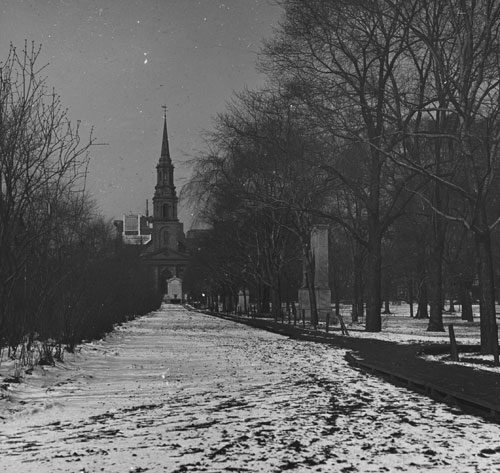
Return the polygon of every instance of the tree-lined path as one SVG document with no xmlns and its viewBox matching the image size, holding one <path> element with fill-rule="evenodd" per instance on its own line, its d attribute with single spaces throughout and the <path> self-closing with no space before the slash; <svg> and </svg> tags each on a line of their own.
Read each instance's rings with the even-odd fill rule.
<svg viewBox="0 0 500 473">
<path fill-rule="evenodd" d="M 500 467 L 500 426 L 469 416 L 350 368 L 344 360 L 345 351 L 310 342 L 303 342 L 189 311 L 181 307 L 164 305 L 161 310 L 119 327 L 103 341 L 85 345 L 75 358 L 56 368 L 38 368 L 11 396 L 11 401 L 1 400 L 0 469 L 7 472 L 40 472 L 211 471 L 361 471 L 497 471 Z"/>
</svg>

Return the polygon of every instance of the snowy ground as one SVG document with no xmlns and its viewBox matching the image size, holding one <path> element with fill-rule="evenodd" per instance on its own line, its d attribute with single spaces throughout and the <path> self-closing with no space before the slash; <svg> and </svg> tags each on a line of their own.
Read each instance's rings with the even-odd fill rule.
<svg viewBox="0 0 500 473">
<path fill-rule="evenodd" d="M 445 332 L 428 332 L 427 327 L 430 320 L 424 319 L 410 318 L 410 310 L 408 304 L 394 305 L 390 306 L 391 314 L 382 314 L 382 331 L 378 333 L 371 333 L 365 332 L 364 324 L 365 318 L 361 319 L 359 324 L 351 324 L 351 306 L 342 306 L 341 311 L 352 336 L 367 338 L 374 338 L 402 343 L 425 342 L 440 343 L 449 342 L 448 325 L 453 324 L 457 342 L 463 344 L 479 344 L 480 333 L 479 322 L 479 306 L 473 305 L 474 322 L 469 322 L 462 320 L 460 312 L 456 312 L 452 314 L 443 313 L 443 323 L 445 328 Z M 497 306 L 497 313 L 500 313 L 500 307 Z"/>
<path fill-rule="evenodd" d="M 282 471 L 371 472 L 391 471 L 484 472 L 500 471 L 500 426 L 468 415 L 350 368 L 344 360 L 344 351 L 318 344 L 293 340 L 278 335 L 166 305 L 160 311 L 122 326 L 101 342 L 84 345 L 79 354 L 54 368 L 38 368 L 10 393 L 10 400 L 0 400 L 0 472 L 218 472 L 229 471 L 278 472 Z"/>
</svg>

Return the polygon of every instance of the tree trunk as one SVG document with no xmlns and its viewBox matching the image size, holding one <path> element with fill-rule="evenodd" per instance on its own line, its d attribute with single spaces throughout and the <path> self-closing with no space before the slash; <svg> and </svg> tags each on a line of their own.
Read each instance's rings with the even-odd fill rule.
<svg viewBox="0 0 500 473">
<path fill-rule="evenodd" d="M 317 307 L 316 294 L 314 286 L 314 277 L 308 272 L 306 275 L 306 282 L 309 296 L 310 308 L 311 315 L 310 316 L 311 325 L 316 326 L 318 322 L 318 316 Z"/>
<path fill-rule="evenodd" d="M 278 289 L 274 288 L 272 290 L 271 288 L 272 306 L 272 312 L 275 323 L 276 321 L 277 323 L 278 317 L 282 317 L 281 306 L 281 293 Z"/>
<path fill-rule="evenodd" d="M 337 271 L 336 271 L 332 274 L 334 275 L 333 280 L 333 296 L 335 309 L 335 313 L 336 315 L 340 314 L 340 284 L 339 277 Z M 330 322 L 333 320 L 338 320 L 338 317 L 332 318 L 334 317 L 330 317 Z M 330 267 L 331 268 L 333 267 L 333 263 Z"/>
<path fill-rule="evenodd" d="M 434 332 L 445 332 L 443 321 L 442 287 L 442 248 L 436 248 L 431 256 L 430 269 L 429 273 L 430 277 L 429 285 L 430 293 L 430 316 L 427 331 Z"/>
<path fill-rule="evenodd" d="M 480 286 L 480 317 L 481 351 L 482 354 L 492 354 L 495 360 L 495 364 L 499 365 L 498 334 L 498 329 L 496 319 L 495 296 L 494 274 L 491 247 L 490 231 L 486 228 L 482 233 L 476 234 L 476 240 L 478 263 L 478 271 Z"/>
<path fill-rule="evenodd" d="M 381 284 L 382 250 L 382 228 L 380 218 L 381 167 L 383 160 L 379 151 L 371 148 L 371 159 L 369 175 L 369 183 L 368 224 L 368 250 L 366 270 L 367 274 L 366 287 L 366 300 L 367 304 L 366 313 L 366 331 L 371 332 L 380 332 L 382 324 L 381 321 Z M 379 134 L 382 130 L 371 130 L 374 134 L 374 143 L 378 144 Z"/>
<path fill-rule="evenodd" d="M 370 242 L 367 260 L 366 303 L 367 301 L 366 322 L 366 331 L 371 332 L 381 332 L 381 237 L 379 233 L 372 230 L 370 237 Z"/>
<path fill-rule="evenodd" d="M 354 275 L 354 289 L 352 309 L 352 321 L 356 323 L 359 319 L 363 317 L 364 313 L 363 290 L 363 282 L 362 267 L 358 267 L 355 262 Z"/>
<path fill-rule="evenodd" d="M 357 313 L 359 317 L 363 318 L 365 315 L 365 306 L 364 302 L 363 291 L 361 291 L 358 298 L 356 302 L 357 309 Z"/>
<path fill-rule="evenodd" d="M 429 270 L 430 316 L 427 331 L 431 331 L 444 332 L 443 315 L 443 259 L 446 230 L 446 223 L 444 219 L 438 212 L 434 211 L 431 216 L 432 226 L 432 241 L 430 247 Z M 446 101 L 441 97 L 435 120 L 435 130 L 438 136 L 433 142 L 434 144 L 435 162 L 436 166 L 435 171 L 436 175 L 440 176 L 442 172 L 441 167 L 443 159 L 446 158 L 443 140 L 439 136 L 441 132 L 441 127 L 444 126 L 445 113 L 441 111 L 446 107 Z M 444 210 L 446 200 L 443 196 L 443 190 L 438 183 L 433 183 L 432 202 L 433 207 L 439 211 Z"/>
<path fill-rule="evenodd" d="M 261 307 L 261 312 L 265 314 L 269 314 L 271 311 L 270 293 L 270 289 L 268 285 L 262 284 Z"/>
<path fill-rule="evenodd" d="M 429 317 L 428 310 L 428 306 L 427 287 L 425 279 L 423 279 L 420 285 L 418 296 L 418 307 L 417 311 L 416 318 L 421 319 Z"/>
<path fill-rule="evenodd" d="M 260 314 L 261 312 L 262 314 L 262 283 L 260 282 L 258 282 L 256 290 L 256 312 Z"/>
<path fill-rule="evenodd" d="M 339 287 L 340 285 L 337 277 L 333 280 L 335 281 L 334 296 L 334 300 L 335 312 L 336 316 L 335 318 L 331 317 L 330 321 L 334 320 L 338 320 L 338 316 L 340 313 L 340 291 Z"/>
<path fill-rule="evenodd" d="M 414 317 L 413 298 L 414 300 L 413 287 L 413 278 L 411 277 L 407 279 L 408 283 L 408 300 L 410 311 L 410 317 L 412 318 Z"/>
<path fill-rule="evenodd" d="M 461 279 L 459 282 L 459 301 L 461 305 L 461 319 L 469 322 L 473 322 L 472 300 L 471 293 L 471 286 L 470 282 L 467 282 Z"/>
<path fill-rule="evenodd" d="M 390 307 L 390 302 L 388 298 L 386 298 L 384 302 L 384 314 L 391 314 Z"/>
<path fill-rule="evenodd" d="M 227 313 L 231 313 L 232 311 L 232 303 L 231 305 L 232 300 L 232 296 L 230 292 L 228 291 L 224 291 L 223 296 L 223 312 Z"/>
<path fill-rule="evenodd" d="M 429 261 L 429 288 L 430 316 L 427 331 L 434 332 L 445 332 L 443 321 L 443 273 L 444 232 L 445 230 L 440 216 L 433 215 L 434 231 L 434 241 L 432 245 Z"/>
<path fill-rule="evenodd" d="M 392 279 L 390 274 L 391 268 L 389 267 L 384 270 L 383 283 L 383 288 L 384 298 L 383 296 L 384 304 L 384 309 L 383 314 L 391 314 L 390 307 L 390 296 L 392 283 L 391 279 Z"/>
<path fill-rule="evenodd" d="M 364 315 L 364 297 L 363 290 L 364 292 L 363 280 L 364 258 L 364 252 L 365 250 L 358 241 L 355 241 L 353 248 L 353 274 L 354 278 L 353 285 L 352 319 L 352 322 L 357 323 Z"/>
</svg>

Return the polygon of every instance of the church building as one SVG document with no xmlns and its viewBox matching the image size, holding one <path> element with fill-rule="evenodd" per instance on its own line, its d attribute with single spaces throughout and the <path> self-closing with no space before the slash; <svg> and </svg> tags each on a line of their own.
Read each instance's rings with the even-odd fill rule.
<svg viewBox="0 0 500 473">
<path fill-rule="evenodd" d="M 183 301 L 182 277 L 188 261 L 183 225 L 178 218 L 178 200 L 174 183 L 174 166 L 170 155 L 166 115 L 165 113 L 164 118 L 162 142 L 160 158 L 156 167 L 156 184 L 153 199 L 153 216 L 149 216 L 147 210 L 145 217 L 137 216 L 137 222 L 141 222 L 137 230 L 142 237 L 146 231 L 141 230 L 141 226 L 147 228 L 150 235 L 146 244 L 141 244 L 139 249 L 143 263 L 150 269 L 155 290 L 163 294 L 165 299 L 171 301 Z M 123 242 L 137 245 L 137 240 L 143 243 L 144 239 L 132 238 L 126 232 L 125 224 L 134 220 L 129 216 L 124 216 L 123 223 L 121 220 L 114 222 Z"/>
</svg>

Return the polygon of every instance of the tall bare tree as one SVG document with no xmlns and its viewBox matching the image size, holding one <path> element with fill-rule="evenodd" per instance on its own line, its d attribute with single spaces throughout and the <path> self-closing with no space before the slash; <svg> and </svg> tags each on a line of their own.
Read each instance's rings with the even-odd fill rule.
<svg viewBox="0 0 500 473">
<path fill-rule="evenodd" d="M 404 67 L 405 41 L 409 27 L 389 14 L 390 6 L 385 2 L 374 2 L 311 0 L 282 0 L 285 18 L 274 40 L 269 43 L 264 51 L 262 67 L 276 81 L 291 89 L 309 108 L 311 119 L 319 129 L 332 137 L 332 154 L 327 170 L 354 193 L 366 217 L 367 228 L 366 287 L 367 309 L 366 330 L 381 331 L 381 246 L 384 233 L 401 211 L 408 199 L 405 189 L 411 179 L 403 172 L 395 172 L 388 157 L 399 144 L 398 120 L 394 118 L 394 113 L 405 113 L 405 121 L 411 111 L 400 108 L 400 99 L 409 83 L 400 79 L 406 76 Z M 345 173 L 337 158 L 341 149 L 353 149 L 357 145 L 365 154 L 363 169 L 358 178 L 353 179 Z"/>
<path fill-rule="evenodd" d="M 500 5 L 495 0 L 447 0 L 443 1 L 421 0 L 412 4 L 393 2 L 393 7 L 398 8 L 400 20 L 410 27 L 407 50 L 411 53 L 413 70 L 420 72 L 421 98 L 417 113 L 428 120 L 413 121 L 406 134 L 412 146 L 423 140 L 432 142 L 435 148 L 432 162 L 416 159 L 415 153 L 404 153 L 401 164 L 419 172 L 433 184 L 435 191 L 433 197 L 428 200 L 436 215 L 436 226 L 442 240 L 444 220 L 460 222 L 475 236 L 480 288 L 481 324 L 481 350 L 493 354 L 498 364 L 498 331 L 495 312 L 495 292 L 491 248 L 491 232 L 500 220 L 498 210 L 489 205 L 493 189 L 497 186 L 500 151 L 500 82 L 498 71 L 500 56 Z M 445 193 L 453 203 L 450 209 L 444 205 L 443 198 Z"/>
<path fill-rule="evenodd" d="M 241 248 L 242 253 L 249 256 L 247 261 L 242 260 L 241 267 L 246 267 L 248 276 L 250 269 L 263 286 L 270 288 L 274 309 L 280 311 L 283 273 L 291 260 L 297 259 L 297 251 L 291 251 L 298 243 L 304 260 L 307 285 L 314 314 L 315 292 L 310 244 L 310 234 L 314 215 L 311 210 L 315 206 L 319 207 L 322 203 L 321 178 L 325 174 L 319 166 L 311 167 L 305 154 L 319 154 L 319 144 L 293 103 L 274 91 L 261 90 L 256 92 L 248 91 L 238 95 L 225 113 L 218 117 L 216 130 L 212 135 L 211 152 L 197 161 L 193 178 L 185 190 L 190 193 L 200 212 L 208 210 L 211 221 L 224 218 L 232 222 L 232 230 L 239 229 L 239 243 L 244 243 Z"/>
<path fill-rule="evenodd" d="M 84 192 L 84 181 L 88 159 L 88 151 L 93 142 L 92 136 L 87 142 L 82 143 L 79 134 L 79 126 L 72 125 L 55 92 L 50 90 L 43 75 L 43 67 L 38 66 L 39 48 L 25 46 L 21 52 L 12 46 L 6 60 L 0 63 L 0 334 L 4 333 L 7 324 L 17 328 L 21 336 L 27 309 L 21 310 L 23 298 L 27 291 L 28 274 L 35 269 L 29 266 L 38 252 L 48 253 L 56 243 L 53 232 L 59 223 L 57 219 L 61 216 L 57 210 L 69 197 L 75 210 L 81 208 L 86 200 Z"/>
</svg>

